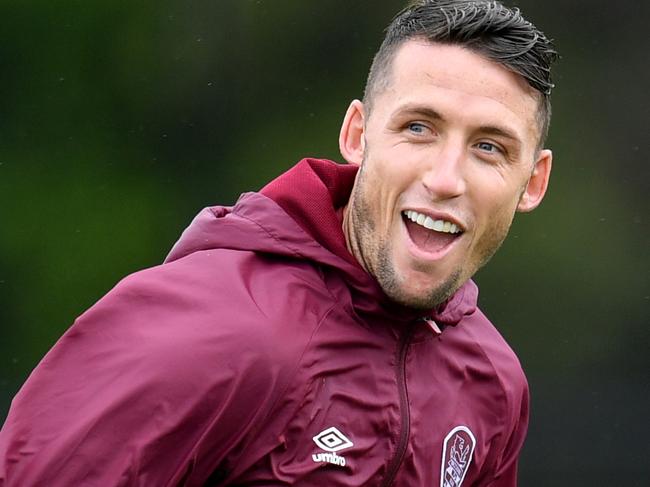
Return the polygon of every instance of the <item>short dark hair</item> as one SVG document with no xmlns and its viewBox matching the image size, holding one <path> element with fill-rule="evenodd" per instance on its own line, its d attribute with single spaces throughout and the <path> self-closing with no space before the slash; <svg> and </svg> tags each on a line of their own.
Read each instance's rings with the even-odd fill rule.
<svg viewBox="0 0 650 487">
<path fill-rule="evenodd" d="M 531 23 L 525 19 L 517 8 L 511 9 L 497 1 L 483 0 L 418 0 L 413 2 L 396 16 L 386 30 L 386 35 L 373 61 L 364 91 L 364 104 L 369 112 L 372 108 L 373 95 L 389 86 L 392 63 L 395 53 L 404 42 L 414 39 L 423 39 L 432 43 L 451 44 L 463 46 L 501 65 L 524 78 L 532 88 L 539 93 L 538 119 L 540 134 L 538 148 L 542 147 L 547 137 L 551 114 L 550 93 L 554 86 L 551 79 L 551 66 L 558 56 L 551 41 Z"/>
</svg>

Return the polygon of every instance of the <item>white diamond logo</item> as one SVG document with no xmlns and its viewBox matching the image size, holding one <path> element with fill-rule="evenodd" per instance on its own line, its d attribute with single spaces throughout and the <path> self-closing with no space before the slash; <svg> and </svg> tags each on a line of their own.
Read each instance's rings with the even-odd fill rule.
<svg viewBox="0 0 650 487">
<path fill-rule="evenodd" d="M 312 438 L 318 447 L 328 452 L 334 453 L 353 446 L 353 443 L 342 433 L 336 427 L 330 427 Z"/>
</svg>

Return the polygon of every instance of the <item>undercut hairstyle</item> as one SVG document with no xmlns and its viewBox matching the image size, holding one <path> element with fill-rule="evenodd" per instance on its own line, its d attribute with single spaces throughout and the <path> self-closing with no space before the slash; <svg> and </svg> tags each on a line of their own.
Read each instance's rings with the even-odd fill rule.
<svg viewBox="0 0 650 487">
<path fill-rule="evenodd" d="M 531 23 L 525 19 L 517 8 L 511 9 L 497 1 L 481 0 L 418 0 L 413 2 L 396 16 L 386 30 L 385 38 L 374 58 L 366 84 L 363 103 L 368 113 L 372 110 L 374 97 L 390 86 L 393 60 L 399 47 L 407 41 L 421 39 L 431 43 L 458 45 L 497 63 L 522 77 L 538 93 L 538 113 L 539 137 L 538 148 L 542 148 L 548 134 L 551 114 L 550 94 L 554 86 L 551 79 L 551 66 L 558 56 L 551 41 Z"/>
</svg>

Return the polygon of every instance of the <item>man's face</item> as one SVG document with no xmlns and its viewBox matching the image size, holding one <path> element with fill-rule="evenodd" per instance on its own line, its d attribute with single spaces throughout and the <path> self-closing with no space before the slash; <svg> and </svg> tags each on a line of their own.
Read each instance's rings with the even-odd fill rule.
<svg viewBox="0 0 650 487">
<path fill-rule="evenodd" d="M 409 41 L 400 47 L 394 58 L 390 82 L 385 90 L 374 95 L 372 112 L 366 115 L 360 102 L 355 100 L 348 111 L 341 133 L 341 149 L 348 162 L 362 164 L 345 214 L 344 229 L 352 253 L 394 301 L 415 308 L 431 308 L 448 298 L 492 256 L 506 236 L 516 210 L 529 211 L 539 204 L 545 192 L 551 163 L 550 151 L 538 151 L 537 98 L 522 78 L 477 54 L 458 46 Z"/>
</svg>

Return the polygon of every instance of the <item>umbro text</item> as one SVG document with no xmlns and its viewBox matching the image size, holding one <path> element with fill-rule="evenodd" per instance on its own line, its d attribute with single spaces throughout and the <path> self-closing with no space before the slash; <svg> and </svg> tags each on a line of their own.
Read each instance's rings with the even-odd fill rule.
<svg viewBox="0 0 650 487">
<path fill-rule="evenodd" d="M 312 454 L 312 458 L 314 462 L 325 462 L 344 467 L 346 465 L 346 461 L 344 457 L 336 455 L 336 453 L 318 453 L 316 454 Z"/>
</svg>

